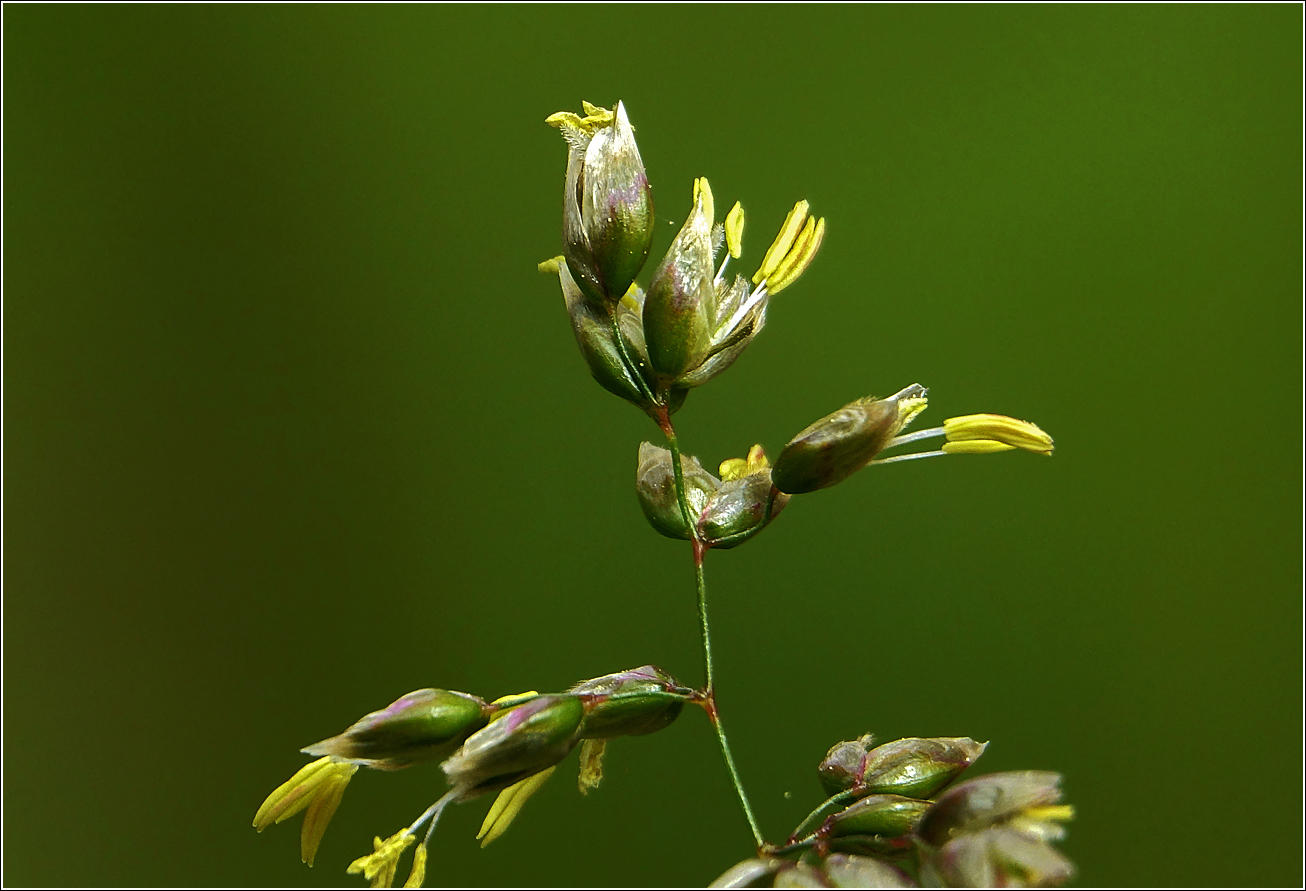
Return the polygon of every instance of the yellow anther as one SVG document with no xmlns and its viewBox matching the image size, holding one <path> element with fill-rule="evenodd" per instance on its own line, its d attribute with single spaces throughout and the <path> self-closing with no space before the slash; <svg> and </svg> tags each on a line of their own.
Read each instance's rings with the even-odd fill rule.
<svg viewBox="0 0 1306 891">
<path fill-rule="evenodd" d="M 719 467 L 719 474 L 723 483 L 738 479 L 769 468 L 770 464 L 761 445 L 752 446 L 746 458 L 733 458 L 722 462 Z"/>
<path fill-rule="evenodd" d="M 693 199 L 696 210 L 701 205 L 703 218 L 710 229 L 714 218 L 714 198 L 708 180 L 704 177 L 695 178 L 693 189 Z"/>
<path fill-rule="evenodd" d="M 1024 816 L 1034 820 L 1041 820 L 1063 822 L 1074 818 L 1074 807 L 1070 805 L 1051 805 L 1049 806 L 1029 808 L 1023 812 Z"/>
<path fill-rule="evenodd" d="M 537 270 L 542 273 L 551 274 L 558 274 L 561 266 L 566 260 L 560 255 L 537 264 Z"/>
<path fill-rule="evenodd" d="M 602 760 L 607 740 L 601 739 L 587 739 L 580 746 L 580 768 L 578 778 L 578 787 L 581 795 L 587 795 L 589 790 L 598 787 L 602 778 Z"/>
<path fill-rule="evenodd" d="M 517 700 L 522 700 L 539 695 L 537 691 L 528 691 L 518 694 L 503 696 L 489 703 L 495 706 L 503 706 L 509 704 L 513 705 L 520 704 Z"/>
<path fill-rule="evenodd" d="M 596 130 L 611 124 L 614 119 L 614 113 L 606 109 L 583 101 L 582 106 L 587 115 L 583 118 L 572 112 L 561 112 L 555 113 L 546 118 L 545 123 L 555 127 L 561 130 L 571 128 L 579 130 L 588 135 L 592 135 Z"/>
<path fill-rule="evenodd" d="M 259 809 L 254 820 L 254 827 L 260 832 L 273 823 L 279 823 L 307 809 L 301 831 L 301 859 L 311 867 L 326 829 L 338 807 L 348 783 L 358 768 L 356 764 L 328 756 L 308 764 L 270 794 Z"/>
<path fill-rule="evenodd" d="M 742 236 L 745 219 L 744 212 L 740 203 L 736 202 L 724 220 L 724 227 L 728 252 L 732 258 L 738 259 L 742 253 Z"/>
<path fill-rule="evenodd" d="M 316 790 L 328 777 L 322 772 L 335 762 L 328 756 L 309 763 L 270 794 L 257 811 L 253 825 L 260 832 L 273 823 L 279 823 L 308 807 Z"/>
<path fill-rule="evenodd" d="M 1046 455 L 1050 455 L 1053 449 L 1053 439 L 1034 424 L 1006 416 L 991 414 L 975 414 L 944 420 L 944 431 L 949 444 L 962 442 L 991 440 L 1008 446 Z"/>
<path fill-rule="evenodd" d="M 825 222 L 823 218 L 814 222 L 810 219 L 793 247 L 767 280 L 767 289 L 774 294 L 787 287 L 800 276 L 811 262 L 820 246 L 825 230 Z"/>
<path fill-rule="evenodd" d="M 414 857 L 410 874 L 404 885 L 405 888 L 419 888 L 423 885 L 425 876 L 427 856 L 426 844 L 418 845 L 414 853 Z"/>
<path fill-rule="evenodd" d="M 512 709 L 531 700 L 539 695 L 537 691 L 527 691 L 523 693 L 500 697 L 489 704 L 496 708 L 491 714 L 491 720 L 496 720 Z"/>
<path fill-rule="evenodd" d="M 343 764 L 332 772 L 320 793 L 316 795 L 306 811 L 301 830 L 301 860 L 312 867 L 326 829 L 339 806 L 346 788 L 357 766 L 352 764 Z"/>
<path fill-rule="evenodd" d="M 723 461 L 719 466 L 719 475 L 722 481 L 725 482 L 741 478 L 747 474 L 747 460 L 742 458 L 733 458 Z"/>
<path fill-rule="evenodd" d="M 809 204 L 805 199 L 798 202 L 790 212 L 780 232 L 764 257 L 761 266 L 752 278 L 753 284 L 759 284 L 769 278 L 779 263 L 788 253 L 795 240 L 807 221 Z"/>
<path fill-rule="evenodd" d="M 967 440 L 955 442 L 945 442 L 941 450 L 948 454 L 984 454 L 1009 450 L 1015 450 L 1014 446 L 991 440 Z"/>
<path fill-rule="evenodd" d="M 552 774 L 557 767 L 550 767 L 502 790 L 484 820 L 477 837 L 483 848 L 503 834 L 519 813 L 526 802 L 543 784 Z"/>
<path fill-rule="evenodd" d="M 392 887 L 399 859 L 407 848 L 415 842 L 415 836 L 405 829 L 385 840 L 374 837 L 374 853 L 357 859 L 351 863 L 347 869 L 348 874 L 363 874 L 373 887 Z"/>
<path fill-rule="evenodd" d="M 545 123 L 560 129 L 566 126 L 579 128 L 582 120 L 580 116 L 572 112 L 558 112 L 546 117 Z"/>
</svg>

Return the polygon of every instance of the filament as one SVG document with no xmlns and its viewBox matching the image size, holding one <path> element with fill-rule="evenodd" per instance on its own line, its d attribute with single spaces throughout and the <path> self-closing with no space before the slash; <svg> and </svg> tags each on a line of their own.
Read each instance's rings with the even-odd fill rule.
<svg viewBox="0 0 1306 891">
<path fill-rule="evenodd" d="M 887 458 L 871 460 L 870 464 L 875 465 L 879 465 L 891 463 L 938 456 L 945 456 L 947 452 L 940 450 L 894 456 Z"/>
<path fill-rule="evenodd" d="M 933 437 L 941 436 L 945 434 L 945 428 L 941 426 L 918 431 L 895 437 L 888 442 L 884 448 L 886 449 Z"/>
</svg>

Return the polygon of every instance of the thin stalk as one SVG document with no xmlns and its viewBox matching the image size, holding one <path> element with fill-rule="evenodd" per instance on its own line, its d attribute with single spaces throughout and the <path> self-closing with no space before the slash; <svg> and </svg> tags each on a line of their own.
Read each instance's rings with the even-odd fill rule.
<svg viewBox="0 0 1306 891">
<path fill-rule="evenodd" d="M 810 836 L 801 840 L 778 847 L 766 845 L 760 853 L 774 857 L 786 857 L 793 854 L 809 850 L 816 847 L 821 841 L 814 836 Z"/>
<path fill-rule="evenodd" d="M 845 790 L 830 797 L 810 813 L 793 833 L 790 837 L 791 842 L 807 838 L 819 831 L 827 818 L 844 809 L 858 799 L 862 793 L 855 790 Z"/>
<path fill-rule="evenodd" d="M 640 369 L 630 356 L 626 348 L 625 340 L 620 330 L 617 307 L 613 307 L 610 313 L 610 328 L 620 356 L 635 384 L 640 393 L 652 403 L 656 401 L 646 382 Z"/>
<path fill-rule="evenodd" d="M 696 549 L 698 545 L 698 530 L 697 523 L 693 520 L 688 504 L 684 480 L 681 455 L 675 430 L 670 421 L 669 412 L 664 408 L 658 419 L 659 424 L 667 436 L 669 441 L 675 491 L 682 518 L 693 539 Z M 710 671 L 708 681 L 709 691 L 711 684 Z"/>
<path fill-rule="evenodd" d="M 719 715 L 716 704 L 709 624 L 707 615 L 705 578 L 703 568 L 703 558 L 706 550 L 700 542 L 694 541 L 694 552 L 699 614 L 702 638 L 707 690 L 706 704 L 710 720 L 716 732 L 721 750 L 729 772 L 731 780 L 758 848 L 764 846 L 764 840 L 739 776 Z"/>
<path fill-rule="evenodd" d="M 692 518 L 687 499 L 681 464 L 681 454 L 676 433 L 667 413 L 659 416 L 658 420 L 669 441 L 677 501 L 684 521 L 691 534 L 696 578 L 697 594 L 706 681 L 704 705 L 715 731 L 734 788 L 759 850 L 764 841 L 743 786 L 719 716 L 716 704 L 710 630 L 707 614 L 706 589 L 703 561 L 707 548 L 699 538 L 698 525 Z"/>
<path fill-rule="evenodd" d="M 949 454 L 942 450 L 935 450 L 926 452 L 904 454 L 870 461 L 871 465 L 879 465 L 923 458 L 943 456 Z"/>
</svg>

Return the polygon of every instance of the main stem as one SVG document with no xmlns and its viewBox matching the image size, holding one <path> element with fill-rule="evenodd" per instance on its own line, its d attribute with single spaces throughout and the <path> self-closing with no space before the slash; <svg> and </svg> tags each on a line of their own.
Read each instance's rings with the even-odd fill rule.
<svg viewBox="0 0 1306 891">
<path fill-rule="evenodd" d="M 758 848 L 762 847 L 764 843 L 762 835 L 744 789 L 717 709 L 713 676 L 713 665 L 706 602 L 706 588 L 703 567 L 703 558 L 705 550 L 698 542 L 694 542 L 694 550 L 699 614 L 702 636 L 705 670 L 707 681 L 707 703 L 708 713 L 718 738 L 719 744 L 735 790 Z"/>
<path fill-rule="evenodd" d="M 678 440 L 668 414 L 659 418 L 660 425 L 668 437 L 677 499 L 683 519 L 692 536 L 693 553 L 706 682 L 705 695 L 705 706 L 714 729 L 736 793 L 759 850 L 764 844 L 763 838 L 740 778 L 720 718 L 716 702 L 710 632 L 707 610 L 705 578 L 703 564 L 707 548 L 698 537 L 698 528 L 691 515 L 686 495 Z"/>
</svg>

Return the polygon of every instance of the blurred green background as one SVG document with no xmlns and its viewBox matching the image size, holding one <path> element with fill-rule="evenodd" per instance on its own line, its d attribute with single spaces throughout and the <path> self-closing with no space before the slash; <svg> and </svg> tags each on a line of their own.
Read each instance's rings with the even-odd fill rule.
<svg viewBox="0 0 1306 891">
<path fill-rule="evenodd" d="M 4 620 L 4 880 L 17 885 L 341 885 L 347 863 L 414 818 L 444 787 L 436 766 L 356 778 L 311 870 L 298 862 L 298 820 L 257 836 L 249 826 L 258 803 L 305 760 L 296 751 L 416 687 L 439 686 L 498 697 L 654 662 L 695 685 L 702 677 L 688 552 L 649 530 L 632 495 L 637 445 L 658 430 L 587 377 L 553 280 L 534 265 L 558 252 L 565 146 L 544 116 L 624 99 L 656 194 L 660 255 L 689 208 L 692 177 L 708 175 L 722 210 L 741 198 L 749 213 L 744 266 L 751 272 L 791 203 L 804 196 L 829 223 L 825 247 L 804 280 L 773 301 L 768 329 L 729 372 L 692 396 L 677 418 L 685 446 L 711 466 L 759 441 L 774 455 L 794 432 L 852 399 L 920 382 L 932 388 L 926 423 L 981 410 L 1033 419 L 1057 438 L 1053 460 L 1018 454 L 886 466 L 796 501 L 764 536 L 708 560 L 723 715 L 766 834 L 784 836 L 820 797 L 813 769 L 830 744 L 855 736 L 966 735 L 993 742 L 977 770 L 1059 769 L 1078 815 L 1065 846 L 1086 885 L 1293 885 L 1301 880 L 1301 7 L 1271 6 L 1001 7 L 8 7 L 4 19 Z M 473 840 L 487 802 L 452 808 L 434 838 L 432 885 L 704 885 L 751 848 L 705 718 L 693 711 L 664 733 L 611 746 L 603 788 L 582 800 L 566 765 L 501 841 L 482 851 Z"/>
</svg>

